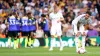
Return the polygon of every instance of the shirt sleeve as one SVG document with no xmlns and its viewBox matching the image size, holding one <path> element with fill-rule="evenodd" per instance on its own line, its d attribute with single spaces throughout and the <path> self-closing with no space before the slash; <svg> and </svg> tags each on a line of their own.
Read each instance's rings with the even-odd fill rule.
<svg viewBox="0 0 100 56">
<path fill-rule="evenodd" d="M 72 22 L 73 26 L 75 23 L 77 26 L 78 21 L 83 18 L 86 14 L 81 14 L 83 15 L 80 15 L 73 20 Z"/>
<path fill-rule="evenodd" d="M 52 19 L 52 14 L 50 12 L 49 17 L 51 21 Z"/>
<path fill-rule="evenodd" d="M 64 18 L 61 12 L 60 14 L 59 12 L 60 18 Z"/>
<path fill-rule="evenodd" d="M 73 25 L 73 30 L 76 35 L 78 31 L 77 29 L 77 25 Z"/>
<path fill-rule="evenodd" d="M 89 20 L 88 24 L 92 24 L 92 19 L 90 17 Z"/>
</svg>

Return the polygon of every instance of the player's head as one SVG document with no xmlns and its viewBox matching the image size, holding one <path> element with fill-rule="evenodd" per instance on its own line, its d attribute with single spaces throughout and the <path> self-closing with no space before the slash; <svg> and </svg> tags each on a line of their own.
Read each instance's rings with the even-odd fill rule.
<svg viewBox="0 0 100 56">
<path fill-rule="evenodd" d="M 42 14 L 41 17 L 43 19 L 45 19 L 46 15 L 44 14 Z"/>
<path fill-rule="evenodd" d="M 59 10 L 58 5 L 54 5 L 54 11 L 56 14 Z"/>
<path fill-rule="evenodd" d="M 38 29 L 41 30 L 41 26 L 38 26 Z"/>
<path fill-rule="evenodd" d="M 86 12 L 85 18 L 88 19 L 90 16 L 91 15 L 90 12 Z"/>
<path fill-rule="evenodd" d="M 14 12 L 13 12 L 9 14 L 10 16 L 14 15 L 15 17 L 16 13 Z"/>
<path fill-rule="evenodd" d="M 27 13 L 24 13 L 24 16 L 27 16 Z"/>
<path fill-rule="evenodd" d="M 94 27 L 91 25 L 89 25 L 89 29 L 92 30 Z"/>
<path fill-rule="evenodd" d="M 30 16 L 31 18 L 31 12 L 30 12 L 27 14 L 29 18 Z"/>
</svg>

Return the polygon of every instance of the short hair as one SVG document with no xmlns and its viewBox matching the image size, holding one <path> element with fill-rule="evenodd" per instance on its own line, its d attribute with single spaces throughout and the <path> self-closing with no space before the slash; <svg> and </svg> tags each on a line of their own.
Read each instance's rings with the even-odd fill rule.
<svg viewBox="0 0 100 56">
<path fill-rule="evenodd" d="M 91 15 L 91 12 L 87 12 L 85 13 Z"/>
<path fill-rule="evenodd" d="M 16 12 L 13 12 L 12 15 L 16 15 Z"/>
<path fill-rule="evenodd" d="M 46 17 L 46 15 L 44 14 L 42 14 L 41 17 Z"/>
</svg>

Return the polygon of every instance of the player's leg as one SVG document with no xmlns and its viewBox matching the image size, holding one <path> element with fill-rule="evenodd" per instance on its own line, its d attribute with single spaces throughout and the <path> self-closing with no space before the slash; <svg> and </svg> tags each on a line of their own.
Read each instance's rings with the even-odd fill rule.
<svg viewBox="0 0 100 56">
<path fill-rule="evenodd" d="M 17 34 L 17 48 L 20 48 L 20 31 L 18 31 Z"/>
<path fill-rule="evenodd" d="M 44 35 L 45 41 L 45 47 L 43 48 L 48 48 L 49 41 L 48 38 L 50 36 L 50 32 L 48 31 L 44 31 Z"/>
<path fill-rule="evenodd" d="M 75 42 L 76 48 L 76 52 L 78 52 L 79 46 L 79 37 L 80 33 L 79 32 L 75 34 Z"/>
<path fill-rule="evenodd" d="M 82 48 L 85 49 L 85 41 L 87 33 L 87 31 L 85 31 L 85 29 L 83 25 L 81 27 L 82 39 Z"/>
<path fill-rule="evenodd" d="M 11 37 L 8 37 L 8 48 L 12 47 L 11 46 Z"/>
<path fill-rule="evenodd" d="M 32 31 L 30 34 L 30 43 L 31 49 L 33 46 L 34 39 L 35 37 L 35 32 L 37 31 Z"/>
<path fill-rule="evenodd" d="M 61 40 L 62 31 L 60 27 L 58 28 L 57 29 L 57 35 L 60 42 L 60 51 L 64 50 L 63 49 L 62 38 Z"/>
<path fill-rule="evenodd" d="M 31 32 L 33 31 L 30 31 L 28 37 L 28 47 L 32 46 L 31 45 Z"/>
<path fill-rule="evenodd" d="M 28 32 L 22 32 L 22 35 L 25 39 L 25 48 L 27 48 L 28 40 Z"/>
<path fill-rule="evenodd" d="M 79 48 L 79 40 L 80 34 L 81 34 L 77 28 L 78 27 L 73 25 L 73 29 L 75 36 L 75 40 L 76 52 L 78 52 L 78 48 L 79 50 L 78 46 Z"/>
<path fill-rule="evenodd" d="M 16 49 L 18 47 L 17 42 L 17 31 L 13 31 L 12 34 L 13 34 L 12 37 L 14 37 L 14 49 Z"/>
<path fill-rule="evenodd" d="M 55 40 L 54 36 L 56 33 L 56 29 L 52 27 L 51 28 L 51 36 L 50 47 L 49 51 L 52 51 L 55 44 Z"/>
<path fill-rule="evenodd" d="M 12 47 L 11 46 L 11 33 L 12 32 L 8 31 L 8 48 Z"/>
<path fill-rule="evenodd" d="M 20 32 L 20 37 L 19 35 L 20 39 L 20 46 L 22 44 L 24 37 L 22 36 L 22 32 Z"/>
</svg>

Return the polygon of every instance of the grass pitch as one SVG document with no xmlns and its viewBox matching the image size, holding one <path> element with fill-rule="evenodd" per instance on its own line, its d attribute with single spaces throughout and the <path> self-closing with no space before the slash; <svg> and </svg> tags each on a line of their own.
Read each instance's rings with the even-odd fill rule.
<svg viewBox="0 0 100 56">
<path fill-rule="evenodd" d="M 86 47 L 86 48 L 88 52 L 84 54 L 79 54 L 75 52 L 75 47 L 70 48 L 68 47 L 64 47 L 64 50 L 63 51 L 59 51 L 59 48 L 54 48 L 54 50 L 53 51 L 49 51 L 49 48 L 37 47 L 33 47 L 35 48 L 21 48 L 17 49 L 9 48 L 0 48 L 0 56 L 100 56 L 100 47 Z"/>
</svg>

